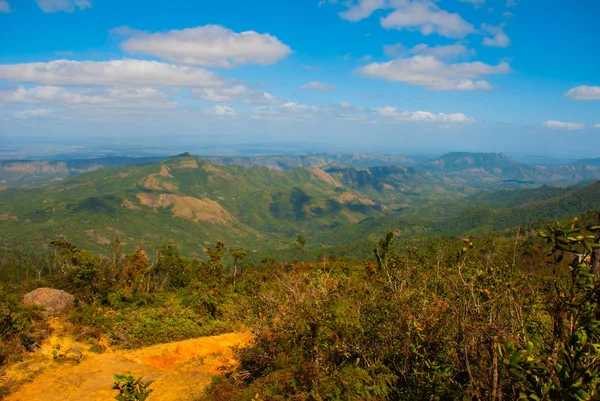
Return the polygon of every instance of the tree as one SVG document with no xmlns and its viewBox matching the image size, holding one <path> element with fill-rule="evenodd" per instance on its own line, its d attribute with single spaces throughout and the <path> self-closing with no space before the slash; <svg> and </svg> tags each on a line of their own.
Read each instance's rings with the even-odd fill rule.
<svg viewBox="0 0 600 401">
<path fill-rule="evenodd" d="M 151 273 L 153 281 L 157 283 L 157 285 L 161 290 L 165 287 L 180 288 L 184 287 L 190 282 L 189 274 L 188 261 L 179 254 L 174 245 L 165 245 L 157 248 L 157 258 L 156 262 L 152 268 Z"/>
<path fill-rule="evenodd" d="M 307 242 L 305 237 L 300 234 L 298 234 L 296 239 L 295 242 L 296 249 L 297 249 L 302 253 L 306 252 L 305 251 L 305 247 Z"/>
<path fill-rule="evenodd" d="M 150 266 L 142 244 L 140 244 L 134 253 L 130 254 L 125 257 L 125 262 L 122 267 L 121 271 L 119 275 L 119 280 L 123 286 L 126 292 L 130 293 L 135 291 L 141 283 L 143 276 L 150 270 Z M 148 285 L 145 290 L 148 291 Z"/>
<path fill-rule="evenodd" d="M 540 357 L 535 354 L 533 343 L 529 340 L 524 348 L 511 343 L 507 344 L 505 364 L 509 367 L 511 374 L 521 382 L 520 398 L 536 400 L 549 400 L 582 401 L 598 399 L 600 384 L 600 280 L 593 272 L 590 263 L 591 257 L 600 246 L 595 240 L 600 230 L 600 226 L 578 227 L 576 218 L 569 227 L 563 228 L 558 224 L 554 227 L 548 227 L 548 232 L 539 233 L 552 247 L 551 253 L 553 257 L 549 264 L 553 269 L 557 303 L 557 312 L 554 318 L 555 334 L 558 340 L 551 359 L 556 359 L 549 367 L 545 367 Z M 566 255 L 573 255 L 569 267 L 569 280 L 566 286 L 561 286 L 557 271 Z"/>
<path fill-rule="evenodd" d="M 222 261 L 223 257 L 227 251 L 227 247 L 225 245 L 222 241 L 218 241 L 214 246 L 208 246 L 205 250 L 209 258 L 208 262 L 203 263 L 202 266 L 206 274 L 206 278 L 209 279 L 209 284 L 216 286 L 219 284 L 223 276 L 224 270 L 224 265 Z"/>
<path fill-rule="evenodd" d="M 247 257 L 247 253 L 241 248 L 233 248 L 229 250 L 230 255 L 234 258 L 234 270 L 233 274 L 234 282 L 234 287 L 235 285 L 235 281 L 237 274 L 237 262 L 246 258 Z"/>
</svg>

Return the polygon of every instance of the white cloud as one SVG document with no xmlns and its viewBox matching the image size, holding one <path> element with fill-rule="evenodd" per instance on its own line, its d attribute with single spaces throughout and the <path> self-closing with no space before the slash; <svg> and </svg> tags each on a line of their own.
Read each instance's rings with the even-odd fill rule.
<svg viewBox="0 0 600 401">
<path fill-rule="evenodd" d="M 475 29 L 458 14 L 442 10 L 433 0 L 356 0 L 355 2 L 351 2 L 347 10 L 340 13 L 340 18 L 354 22 L 367 18 L 380 9 L 390 9 L 394 10 L 380 20 L 381 26 L 387 29 L 401 29 L 417 30 L 426 36 L 435 33 L 446 37 L 461 38 L 471 33 L 475 33 Z"/>
<path fill-rule="evenodd" d="M 154 56 L 170 61 L 183 64 L 227 68 L 250 63 L 264 65 L 272 64 L 288 56 L 291 52 L 291 48 L 272 35 L 248 31 L 236 33 L 229 29 L 218 25 L 208 25 L 187 29 L 153 33 L 117 28 L 111 32 L 118 34 L 129 34 L 129 38 L 122 43 L 122 48 L 129 53 L 142 54 Z"/>
<path fill-rule="evenodd" d="M 229 88 L 192 89 L 192 94 L 198 96 L 204 100 L 214 102 L 233 102 L 237 101 L 248 104 L 273 104 L 282 103 L 283 101 L 266 92 L 249 89 L 245 86 L 241 85 L 237 85 Z"/>
<path fill-rule="evenodd" d="M 13 90 L 0 90 L 0 104 L 32 104 L 59 105 L 74 108 L 88 108 L 129 109 L 133 108 L 142 109 L 160 109 L 173 108 L 177 105 L 164 93 L 153 88 L 109 88 L 105 90 L 92 90 L 88 89 L 72 91 L 57 86 L 40 86 L 29 89 L 21 86 Z"/>
<path fill-rule="evenodd" d="M 510 12 L 511 11 L 507 11 L 502 14 L 505 18 L 510 18 L 514 17 L 514 13 Z"/>
<path fill-rule="evenodd" d="M 217 105 L 212 108 L 205 111 L 207 112 L 207 113 L 214 116 L 219 117 L 232 117 L 236 115 L 236 113 L 234 109 L 230 107 L 226 106 Z"/>
<path fill-rule="evenodd" d="M 505 61 L 495 66 L 490 65 L 480 62 L 446 64 L 431 56 L 418 56 L 404 59 L 400 58 L 384 63 L 372 63 L 359 69 L 358 72 L 364 76 L 392 81 L 403 82 L 413 85 L 422 86 L 434 90 L 475 90 L 480 89 L 488 90 L 493 87 L 486 81 L 478 79 L 486 75 L 510 73 L 511 68 Z"/>
<path fill-rule="evenodd" d="M 51 109 L 41 108 L 35 108 L 37 109 L 32 109 L 16 112 L 12 114 L 13 117 L 21 119 L 38 118 L 53 117 L 55 110 Z"/>
<path fill-rule="evenodd" d="M 475 121 L 473 118 L 469 117 L 462 113 L 447 114 L 441 113 L 436 114 L 426 111 L 415 111 L 413 112 L 400 110 L 390 106 L 387 106 L 379 108 L 374 108 L 373 111 L 378 115 L 400 121 L 434 123 L 447 126 L 470 124 Z"/>
<path fill-rule="evenodd" d="M 281 106 L 282 109 L 294 112 L 316 111 L 318 110 L 316 106 L 309 106 L 302 104 L 297 103 L 288 101 Z"/>
<path fill-rule="evenodd" d="M 585 125 L 580 123 L 563 122 L 554 120 L 549 120 L 544 123 L 545 128 L 556 129 L 581 130 L 585 128 Z"/>
<path fill-rule="evenodd" d="M 456 43 L 457 44 L 445 45 L 440 45 L 431 47 L 425 44 L 421 44 L 417 45 L 410 50 L 411 53 L 435 57 L 436 59 L 443 60 L 450 60 L 455 59 L 459 57 L 472 55 L 475 54 L 475 51 L 466 47 L 466 46 L 462 44 Z"/>
<path fill-rule="evenodd" d="M 384 45 L 383 48 L 383 52 L 386 56 L 391 57 L 395 57 L 400 55 L 405 52 L 407 50 L 402 43 L 395 43 L 397 44 L 388 45 Z"/>
<path fill-rule="evenodd" d="M 502 24 L 498 26 L 494 26 L 483 23 L 481 27 L 483 31 L 490 35 L 489 37 L 484 37 L 482 44 L 486 46 L 499 47 L 509 47 L 511 42 L 509 37 L 503 31 L 505 24 Z"/>
<path fill-rule="evenodd" d="M 458 58 L 470 56 L 475 54 L 475 51 L 466 47 L 465 45 L 458 43 L 447 45 L 430 46 L 426 44 L 418 44 L 411 49 L 407 49 L 400 43 L 392 45 L 384 45 L 383 50 L 385 55 L 392 57 L 408 54 L 432 56 L 437 59 L 444 60 L 450 60 Z"/>
<path fill-rule="evenodd" d="M 478 8 L 483 4 L 484 4 L 486 0 L 460 0 L 461 2 L 470 3 L 476 8 Z"/>
<path fill-rule="evenodd" d="M 0 65 L 0 80 L 33 83 L 48 85 L 78 85 L 101 86 L 148 86 L 157 87 L 172 86 L 205 87 L 216 87 L 224 85 L 224 80 L 214 73 L 200 68 L 183 66 L 152 61 L 126 59 L 102 62 L 61 60 L 22 64 L 8 64 Z"/>
<path fill-rule="evenodd" d="M 593 128 L 600 129 L 600 124 L 595 124 L 594 126 L 593 124 Z"/>
<path fill-rule="evenodd" d="M 63 11 L 69 13 L 75 12 L 76 8 L 80 10 L 84 10 L 87 8 L 92 8 L 92 3 L 88 0 L 35 0 L 37 4 L 43 12 L 48 13 L 58 12 Z"/>
<path fill-rule="evenodd" d="M 358 0 L 358 2 L 350 6 L 348 10 L 344 11 L 339 14 L 342 19 L 354 22 L 367 18 L 374 12 L 379 9 L 388 8 L 388 0 Z"/>
<path fill-rule="evenodd" d="M 276 121 L 305 121 L 313 119 L 319 115 L 320 111 L 317 107 L 288 101 L 280 105 L 281 106 L 269 107 L 263 106 L 255 108 L 251 111 L 250 118 L 255 120 Z"/>
<path fill-rule="evenodd" d="M 11 13 L 12 11 L 11 7 L 7 0 L 0 0 L 0 13 Z"/>
<path fill-rule="evenodd" d="M 581 86 L 575 87 L 566 92 L 564 96 L 569 99 L 574 100 L 600 100 L 600 86 L 589 86 L 583 85 Z"/>
<path fill-rule="evenodd" d="M 349 108 L 353 106 L 348 102 L 344 101 L 342 103 L 341 101 L 341 106 L 345 108 Z"/>
<path fill-rule="evenodd" d="M 304 85 L 302 85 L 302 89 L 306 90 L 319 92 L 324 93 L 333 91 L 337 89 L 337 87 L 336 86 L 316 81 L 312 81 Z"/>
<path fill-rule="evenodd" d="M 436 33 L 442 36 L 453 38 L 461 38 L 471 33 L 475 33 L 473 26 L 465 21 L 459 14 L 451 13 L 441 9 L 433 1 L 423 0 L 417 0 L 413 1 L 402 1 L 398 3 L 396 9 L 380 20 L 381 26 L 387 29 L 395 29 L 399 30 L 406 29 L 419 31 L 424 35 L 428 35 Z"/>
</svg>

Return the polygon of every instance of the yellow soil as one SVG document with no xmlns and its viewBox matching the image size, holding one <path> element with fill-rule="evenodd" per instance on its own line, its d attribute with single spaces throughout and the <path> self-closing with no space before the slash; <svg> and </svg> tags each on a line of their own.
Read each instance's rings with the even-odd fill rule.
<svg viewBox="0 0 600 401">
<path fill-rule="evenodd" d="M 17 220 L 19 219 L 15 216 L 8 214 L 0 214 L 0 221 L 9 220 L 19 221 Z"/>
<path fill-rule="evenodd" d="M 185 160 L 183 161 L 182 161 L 177 165 L 174 167 L 181 168 L 197 168 L 199 167 L 197 161 L 195 160 Z"/>
<path fill-rule="evenodd" d="M 170 173 L 170 170 L 166 165 L 161 165 L 160 171 L 156 174 L 151 174 L 147 176 L 143 183 L 143 186 L 149 189 L 174 191 L 178 189 L 177 185 L 166 180 L 173 177 Z"/>
<path fill-rule="evenodd" d="M 359 194 L 352 192 L 347 192 L 337 196 L 336 199 L 338 202 L 343 203 L 349 202 L 355 200 L 363 204 L 368 205 L 374 205 L 374 202 L 370 199 L 360 194 Z"/>
<path fill-rule="evenodd" d="M 343 184 L 323 170 L 318 168 L 311 168 L 310 171 L 318 178 L 328 183 L 337 187 L 343 187 Z"/>
<path fill-rule="evenodd" d="M 161 169 L 160 170 L 159 175 L 165 177 L 172 177 L 170 173 L 169 174 L 170 170 L 166 165 L 161 165 Z"/>
<path fill-rule="evenodd" d="M 213 223 L 219 223 L 224 224 L 228 221 L 234 220 L 232 216 L 216 202 L 207 198 L 200 199 L 192 197 L 170 194 L 156 194 L 140 193 L 137 196 L 141 204 L 152 207 L 166 207 L 173 205 L 172 211 L 175 216 L 184 218 L 195 222 L 202 221 L 207 221 Z"/>
<path fill-rule="evenodd" d="M 133 210 L 137 210 L 140 208 L 130 201 L 131 200 L 125 199 L 122 204 L 122 206 L 128 209 Z"/>
<path fill-rule="evenodd" d="M 231 347 L 247 344 L 251 339 L 251 334 L 233 333 L 178 342 L 162 344 L 131 351 L 108 351 L 102 354 L 95 354 L 86 350 L 90 347 L 75 341 L 63 333 L 62 322 L 58 319 L 52 319 L 51 324 L 55 330 L 47 342 L 27 360 L 10 367 L 2 378 L 4 382 L 15 382 L 24 379 L 32 380 L 7 397 L 6 401 L 76 401 L 89 401 L 114 400 L 116 393 L 112 388 L 114 374 L 123 374 L 129 372 L 135 377 L 143 376 L 145 380 L 155 380 L 151 387 L 154 391 L 150 398 L 163 401 L 191 400 L 202 392 L 214 375 L 223 374 L 221 367 L 225 366 L 230 369 L 236 364 Z M 81 352 L 65 362 L 57 362 L 52 359 L 52 351 L 56 351 L 57 345 L 60 345 L 60 352 L 69 356 L 69 349 L 77 349 Z"/>
<path fill-rule="evenodd" d="M 209 176 L 209 180 L 213 180 L 213 177 L 218 177 L 224 179 L 230 179 L 231 175 L 225 171 L 219 166 L 208 163 L 203 164 L 203 169 L 208 172 L 212 174 Z"/>
</svg>

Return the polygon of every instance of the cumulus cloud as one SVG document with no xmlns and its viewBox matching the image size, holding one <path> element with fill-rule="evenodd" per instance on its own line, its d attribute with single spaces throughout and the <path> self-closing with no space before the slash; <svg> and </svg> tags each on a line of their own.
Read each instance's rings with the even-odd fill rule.
<svg viewBox="0 0 600 401">
<path fill-rule="evenodd" d="M 600 129 L 600 124 L 595 124 L 593 127 L 593 128 Z"/>
<path fill-rule="evenodd" d="M 255 120 L 278 121 L 307 121 L 305 120 L 313 119 L 319 115 L 321 111 L 317 107 L 289 101 L 288 101 L 280 105 L 268 107 L 264 106 L 254 108 L 250 114 L 250 118 Z"/>
<path fill-rule="evenodd" d="M 21 119 L 42 118 L 53 117 L 55 110 L 51 109 L 41 108 L 35 108 L 37 109 L 32 109 L 16 112 L 12 114 L 13 117 Z"/>
<path fill-rule="evenodd" d="M 124 28 L 117 28 L 112 31 L 113 34 L 125 34 L 129 37 L 121 45 L 127 53 L 150 55 L 181 64 L 227 68 L 245 64 L 254 64 L 267 65 L 275 63 L 289 55 L 291 51 L 290 47 L 271 35 L 248 31 L 238 33 L 218 25 L 207 25 L 198 27 L 162 32 L 151 33 Z"/>
<path fill-rule="evenodd" d="M 431 56 L 437 59 L 444 60 L 452 60 L 461 57 L 466 57 L 475 54 L 475 51 L 466 47 L 465 45 L 458 43 L 447 45 L 430 46 L 426 44 L 419 44 L 410 49 L 407 49 L 400 43 L 392 45 L 384 45 L 383 50 L 385 55 L 392 57 L 394 57 L 407 54 Z"/>
<path fill-rule="evenodd" d="M 383 48 L 383 52 L 386 56 L 391 57 L 396 57 L 408 51 L 402 43 L 395 43 L 397 44 L 384 45 Z"/>
<path fill-rule="evenodd" d="M 358 0 L 357 2 L 351 5 L 348 9 L 344 11 L 339 14 L 341 18 L 349 21 L 354 22 L 359 21 L 370 16 L 374 12 L 379 9 L 389 8 L 388 1 L 386 0 Z"/>
<path fill-rule="evenodd" d="M 455 59 L 459 57 L 464 57 L 475 54 L 475 51 L 466 47 L 466 46 L 462 44 L 456 43 L 457 44 L 445 45 L 440 45 L 431 47 L 425 44 L 421 44 L 417 45 L 409 51 L 413 54 L 417 54 L 435 57 L 436 59 L 445 60 L 450 60 Z"/>
<path fill-rule="evenodd" d="M 88 0 L 35 0 L 37 4 L 43 12 L 47 13 L 51 13 L 63 11 L 68 13 L 72 13 L 77 9 L 81 10 L 85 10 L 87 8 L 92 8 L 92 3 Z"/>
<path fill-rule="evenodd" d="M 481 27 L 482 31 L 486 32 L 489 36 L 484 38 L 482 44 L 486 46 L 497 47 L 506 47 L 510 46 L 511 40 L 504 32 L 505 23 L 498 26 L 494 26 L 483 23 Z"/>
<path fill-rule="evenodd" d="M 248 87 L 241 85 L 237 85 L 232 87 L 226 88 L 193 89 L 192 94 L 199 97 L 204 100 L 214 102 L 235 102 L 237 101 L 248 104 L 273 104 L 282 103 L 283 101 L 266 92 L 249 89 Z"/>
<path fill-rule="evenodd" d="M 340 13 L 340 18 L 354 22 L 370 17 L 375 11 L 382 9 L 391 9 L 392 11 L 380 19 L 380 23 L 383 28 L 400 30 L 404 29 L 420 31 L 424 35 L 435 33 L 446 37 L 461 38 L 471 33 L 475 33 L 475 29 L 458 14 L 448 12 L 440 8 L 434 1 L 428 0 L 357 0 L 350 3 L 348 9 Z"/>
<path fill-rule="evenodd" d="M 447 114 L 441 113 L 436 114 L 426 111 L 417 111 L 411 112 L 402 110 L 389 106 L 378 108 L 374 108 L 373 111 L 378 115 L 392 119 L 396 121 L 422 122 L 427 123 L 434 123 L 448 126 L 470 124 L 475 121 L 473 118 L 469 117 L 462 113 Z"/>
<path fill-rule="evenodd" d="M 216 117 L 232 117 L 236 115 L 236 111 L 232 108 L 227 106 L 217 105 L 212 108 L 206 110 L 207 113 Z"/>
<path fill-rule="evenodd" d="M 336 86 L 316 81 L 312 81 L 308 83 L 303 85 L 302 84 L 302 89 L 310 91 L 314 91 L 324 93 L 334 91 L 338 88 Z"/>
<path fill-rule="evenodd" d="M 564 96 L 569 99 L 574 100 L 600 100 L 600 86 L 587 86 L 583 85 L 579 86 L 573 88 L 566 92 Z"/>
<path fill-rule="evenodd" d="M 0 13 L 11 13 L 12 11 L 11 7 L 7 0 L 0 0 Z"/>
<path fill-rule="evenodd" d="M 459 14 L 448 12 L 439 8 L 437 4 L 431 1 L 403 1 L 398 3 L 396 8 L 389 14 L 380 20 L 381 26 L 387 29 L 395 29 L 400 30 L 405 29 L 418 31 L 425 35 L 429 35 L 435 33 L 445 37 L 456 38 L 461 38 L 471 33 L 475 33 L 473 26 L 465 21 Z"/>
<path fill-rule="evenodd" d="M 40 86 L 29 89 L 22 87 L 0 91 L 0 104 L 30 104 L 57 105 L 75 108 L 89 107 L 139 109 L 160 109 L 173 108 L 177 105 L 164 93 L 153 88 L 109 88 L 105 90 L 92 90 L 88 89 L 71 91 L 61 87 L 51 86 Z"/>
<path fill-rule="evenodd" d="M 0 80 L 6 80 L 16 82 L 35 83 L 45 85 L 77 85 L 100 86 L 144 86 L 153 87 L 176 86 L 201 87 L 218 87 L 224 85 L 224 80 L 214 73 L 195 67 L 181 66 L 154 61 L 126 59 L 102 62 L 61 60 L 21 64 L 8 64 L 0 65 Z"/>
<path fill-rule="evenodd" d="M 512 70 L 507 63 L 503 62 L 495 66 L 490 65 L 480 62 L 461 63 L 447 64 L 431 56 L 423 56 L 419 55 L 411 58 L 401 58 L 383 63 L 372 63 L 359 69 L 358 72 L 364 76 L 392 81 L 403 82 L 413 85 L 422 86 L 434 90 L 476 90 L 481 89 L 488 90 L 493 87 L 485 80 L 480 80 L 482 76 L 508 73 Z"/>
<path fill-rule="evenodd" d="M 556 129 L 578 130 L 581 130 L 585 128 L 585 125 L 580 123 L 564 122 L 553 120 L 549 120 L 544 123 L 545 128 Z"/>
<path fill-rule="evenodd" d="M 349 108 L 353 106 L 348 102 L 344 101 L 340 103 L 340 105 L 345 108 Z"/>
</svg>

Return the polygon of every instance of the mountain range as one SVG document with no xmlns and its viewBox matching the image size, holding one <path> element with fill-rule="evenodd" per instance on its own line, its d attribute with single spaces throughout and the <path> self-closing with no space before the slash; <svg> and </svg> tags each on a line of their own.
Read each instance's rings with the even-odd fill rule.
<svg viewBox="0 0 600 401">
<path fill-rule="evenodd" d="M 157 160 L 153 158 L 127 158 L 63 162 L 4 162 L 4 172 L 13 174 L 11 184 L 0 191 L 0 245 L 43 247 L 53 238 L 62 238 L 105 253 L 117 235 L 128 249 L 142 242 L 149 247 L 170 242 L 177 244 L 186 255 L 199 255 L 206 244 L 219 240 L 257 252 L 273 249 L 290 248 L 296 236 L 301 234 L 311 239 L 313 245 L 330 246 L 377 237 L 389 229 L 401 230 L 407 235 L 457 235 L 502 229 L 543 220 L 569 218 L 600 208 L 600 167 L 583 164 L 563 166 L 527 166 L 500 154 L 451 153 L 410 167 L 401 165 L 355 166 L 338 163 L 341 159 L 370 164 L 376 159 L 351 156 L 346 158 L 326 159 L 319 156 L 285 156 L 227 159 L 229 165 L 218 165 L 188 154 Z M 300 162 L 307 166 L 289 168 Z"/>
</svg>

